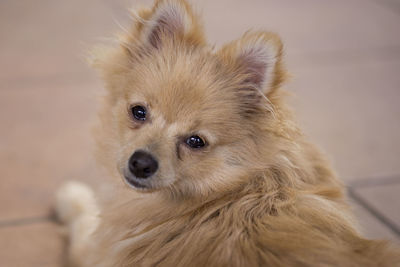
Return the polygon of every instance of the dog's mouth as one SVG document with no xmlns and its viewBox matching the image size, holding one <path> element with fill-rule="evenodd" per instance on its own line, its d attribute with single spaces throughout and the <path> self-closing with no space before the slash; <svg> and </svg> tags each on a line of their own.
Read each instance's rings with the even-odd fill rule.
<svg viewBox="0 0 400 267">
<path fill-rule="evenodd" d="M 146 190 L 151 188 L 151 187 L 146 180 L 147 179 L 142 179 L 135 177 L 132 173 L 131 174 L 127 168 L 121 168 L 120 171 L 121 177 L 124 181 L 126 185 L 133 189 L 139 190 L 142 191 L 146 191 Z"/>
<path fill-rule="evenodd" d="M 139 179 L 125 175 L 124 176 L 124 180 L 127 184 L 127 185 L 136 189 L 147 189 L 150 188 L 146 185 L 140 182 Z"/>
<path fill-rule="evenodd" d="M 162 187 L 159 183 L 155 182 L 159 179 L 157 177 L 139 178 L 134 175 L 126 169 L 121 169 L 122 178 L 127 186 L 135 190 L 138 190 L 142 192 L 153 192 L 158 190 Z"/>
</svg>

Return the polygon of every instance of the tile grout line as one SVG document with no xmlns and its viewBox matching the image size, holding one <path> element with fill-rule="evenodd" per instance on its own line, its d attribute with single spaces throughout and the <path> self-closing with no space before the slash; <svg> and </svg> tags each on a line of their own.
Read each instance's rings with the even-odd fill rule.
<svg viewBox="0 0 400 267">
<path fill-rule="evenodd" d="M 351 198 L 360 205 L 364 208 L 373 216 L 377 219 L 387 227 L 393 232 L 395 233 L 397 237 L 400 237 L 400 229 L 394 224 L 385 216 L 375 208 L 373 207 L 358 194 L 356 192 L 353 188 L 349 187 L 348 189 L 348 193 Z"/>
<path fill-rule="evenodd" d="M 45 215 L 47 216 L 32 217 L 17 219 L 8 220 L 0 221 L 0 228 L 16 226 L 21 226 L 38 223 L 47 222 L 51 222 L 55 220 L 51 216 Z"/>
<path fill-rule="evenodd" d="M 395 174 L 397 175 L 388 176 L 381 178 L 378 177 L 368 178 L 353 182 L 354 183 L 349 183 L 349 187 L 356 188 L 363 188 L 373 186 L 379 186 L 390 185 L 398 183 L 400 183 L 400 176 L 399 174 Z"/>
<path fill-rule="evenodd" d="M 99 78 L 93 77 L 88 78 L 84 77 L 80 77 L 73 72 L 70 76 L 64 74 L 60 75 L 56 74 L 46 74 L 27 77 L 23 80 L 19 79 L 19 77 L 13 77 L 2 80 L 2 83 L 0 83 L 0 87 L 2 90 L 9 91 L 16 90 L 14 89 L 23 87 L 20 90 L 26 89 L 24 90 L 30 89 L 34 86 L 38 86 L 52 84 L 63 84 L 69 86 L 91 83 L 92 84 L 95 82 L 100 80 Z M 3 85 L 6 84 L 7 86 Z"/>
</svg>

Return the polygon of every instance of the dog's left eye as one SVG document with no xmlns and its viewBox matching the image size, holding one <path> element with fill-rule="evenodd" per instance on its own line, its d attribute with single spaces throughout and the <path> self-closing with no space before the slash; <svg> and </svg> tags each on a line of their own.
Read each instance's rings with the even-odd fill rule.
<svg viewBox="0 0 400 267">
<path fill-rule="evenodd" d="M 198 149 L 204 147 L 205 145 L 205 141 L 200 137 L 196 135 L 192 136 L 187 139 L 186 140 L 186 144 L 192 148 Z"/>
<path fill-rule="evenodd" d="M 131 109 L 132 116 L 137 120 L 140 121 L 145 121 L 146 119 L 146 114 L 147 112 L 145 107 L 138 105 L 134 106 Z"/>
</svg>

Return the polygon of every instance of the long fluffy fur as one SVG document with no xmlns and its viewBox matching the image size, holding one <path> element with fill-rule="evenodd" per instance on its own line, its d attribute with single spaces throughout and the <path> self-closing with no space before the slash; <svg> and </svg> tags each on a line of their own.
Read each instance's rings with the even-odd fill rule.
<svg viewBox="0 0 400 267">
<path fill-rule="evenodd" d="M 200 23 L 184 0 L 159 0 L 151 10 L 141 10 L 134 13 L 135 22 L 130 33 L 120 36 L 120 47 L 96 50 L 93 63 L 101 72 L 108 90 L 100 114 L 101 124 L 96 130 L 99 162 L 107 167 L 117 183 L 121 183 L 121 172 L 133 151 L 144 147 L 154 153 L 160 161 L 159 176 L 152 178 L 151 188 L 145 192 L 125 188 L 117 190 L 111 201 L 103 205 L 97 228 L 87 241 L 71 242 L 71 264 L 78 266 L 400 266 L 400 252 L 386 242 L 367 240 L 360 236 L 344 196 L 343 187 L 320 152 L 304 138 L 285 104 L 285 91 L 279 88 L 286 76 L 282 61 L 282 43 L 274 33 L 250 32 L 216 52 L 206 44 Z M 176 143 L 176 138 L 201 126 L 210 143 L 206 150 L 195 153 Z M 151 121 L 147 126 L 136 125 L 129 118 L 127 107 L 134 102 L 146 102 L 152 108 Z M 269 63 L 263 67 L 263 59 Z"/>
</svg>

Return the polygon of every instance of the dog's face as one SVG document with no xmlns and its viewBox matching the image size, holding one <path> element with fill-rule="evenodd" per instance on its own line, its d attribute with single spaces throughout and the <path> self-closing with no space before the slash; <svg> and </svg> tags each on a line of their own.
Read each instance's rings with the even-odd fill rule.
<svg viewBox="0 0 400 267">
<path fill-rule="evenodd" d="M 201 30 L 196 20 L 186 3 L 182 1 L 158 1 L 152 11 L 141 11 L 131 34 L 121 41 L 122 47 L 109 53 L 99 65 L 103 71 L 109 92 L 104 109 L 101 114 L 103 126 L 99 131 L 103 131 L 99 138 L 101 151 L 108 164 L 117 169 L 120 175 L 131 187 L 145 192 L 163 190 L 175 195 L 194 196 L 224 191 L 243 182 L 250 175 L 254 175 L 266 166 L 265 158 L 266 150 L 273 151 L 267 132 L 269 122 L 273 120 L 273 107 L 267 97 L 277 86 L 281 78 L 278 66 L 280 58 L 281 45 L 279 40 L 275 35 L 266 33 L 255 33 L 247 34 L 240 40 L 230 43 L 217 52 L 213 52 L 204 42 Z"/>
</svg>

